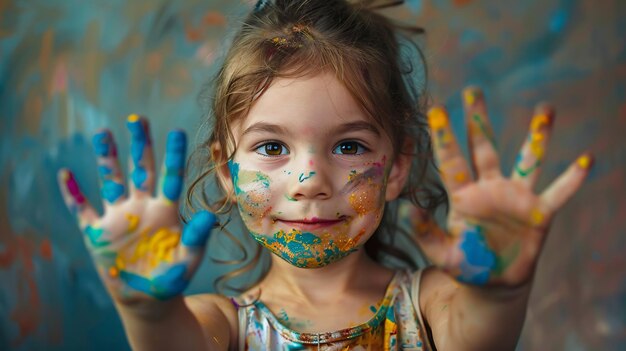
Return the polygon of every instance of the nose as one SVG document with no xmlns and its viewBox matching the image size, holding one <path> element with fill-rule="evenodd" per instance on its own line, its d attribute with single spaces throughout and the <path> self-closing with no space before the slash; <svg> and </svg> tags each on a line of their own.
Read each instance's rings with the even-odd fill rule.
<svg viewBox="0 0 626 351">
<path fill-rule="evenodd" d="M 332 183 L 326 166 L 319 161 L 308 160 L 306 167 L 300 167 L 301 171 L 293 172 L 292 179 L 290 183 L 289 196 L 297 201 L 308 199 L 322 200 L 330 198 L 332 195 Z"/>
</svg>

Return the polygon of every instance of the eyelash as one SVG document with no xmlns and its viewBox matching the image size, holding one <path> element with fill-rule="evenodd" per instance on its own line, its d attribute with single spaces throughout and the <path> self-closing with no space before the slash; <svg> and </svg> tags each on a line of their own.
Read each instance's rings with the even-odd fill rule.
<svg viewBox="0 0 626 351">
<path fill-rule="evenodd" d="M 333 154 L 359 156 L 366 152 L 367 152 L 371 151 L 361 143 L 357 141 L 351 140 L 347 140 L 349 141 L 343 141 L 338 144 L 333 150 Z M 335 151 L 339 149 L 340 149 L 342 145 L 349 144 L 347 143 L 352 143 L 356 144 L 357 149 L 355 154 L 343 154 L 341 153 Z"/>
<path fill-rule="evenodd" d="M 283 144 L 277 141 L 266 141 L 261 144 L 255 147 L 254 151 L 262 156 L 267 157 L 276 157 L 286 155 L 290 153 L 288 148 Z M 366 152 L 371 151 L 361 143 L 353 140 L 349 140 L 340 142 L 332 151 L 333 154 L 344 155 L 359 156 Z M 356 149 L 357 149 L 355 154 L 344 154 L 338 151 L 344 145 L 349 144 L 347 143 L 352 143 L 356 144 Z M 278 146 L 282 149 L 279 155 L 272 155 L 268 154 L 266 148 L 271 145 Z M 285 151 L 285 153 L 282 152 Z"/>
<path fill-rule="evenodd" d="M 289 151 L 287 147 L 283 144 L 279 142 L 275 141 L 266 141 L 259 145 L 254 148 L 255 152 L 265 157 L 276 157 L 285 155 L 289 154 Z M 262 152 L 266 150 L 261 151 L 262 148 L 265 148 L 270 145 L 275 145 L 279 146 L 287 152 L 283 154 L 281 149 L 281 153 L 278 155 L 271 155 Z"/>
</svg>

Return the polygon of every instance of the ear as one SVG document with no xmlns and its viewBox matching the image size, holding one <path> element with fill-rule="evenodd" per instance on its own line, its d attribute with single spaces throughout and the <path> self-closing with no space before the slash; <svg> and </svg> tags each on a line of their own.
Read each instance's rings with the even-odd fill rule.
<svg viewBox="0 0 626 351">
<path fill-rule="evenodd" d="M 413 143 L 407 139 L 403 144 L 400 152 L 395 157 L 387 180 L 387 184 L 385 196 L 385 201 L 391 201 L 397 199 L 405 186 L 411 167 L 413 156 Z"/>
<path fill-rule="evenodd" d="M 214 162 L 216 168 L 215 168 L 218 184 L 227 196 L 229 201 L 235 203 L 236 199 L 234 195 L 234 190 L 230 170 L 227 163 L 227 158 L 225 153 L 220 144 L 216 142 L 212 143 L 210 148 L 212 161 Z"/>
</svg>

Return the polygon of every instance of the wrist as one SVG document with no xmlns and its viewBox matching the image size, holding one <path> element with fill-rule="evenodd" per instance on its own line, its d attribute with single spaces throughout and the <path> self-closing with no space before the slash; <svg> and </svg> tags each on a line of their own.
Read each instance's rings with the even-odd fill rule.
<svg viewBox="0 0 626 351">
<path fill-rule="evenodd" d="M 159 300 L 151 297 L 128 299 L 120 299 L 112 298 L 116 309 L 121 316 L 131 316 L 150 321 L 155 321 L 165 319 L 174 314 L 181 308 L 186 307 L 182 293 L 166 300 Z"/>
</svg>

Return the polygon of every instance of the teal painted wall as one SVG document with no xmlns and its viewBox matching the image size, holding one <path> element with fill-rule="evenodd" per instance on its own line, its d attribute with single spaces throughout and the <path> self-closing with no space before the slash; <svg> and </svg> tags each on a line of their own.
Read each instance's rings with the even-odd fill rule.
<svg viewBox="0 0 626 351">
<path fill-rule="evenodd" d="M 139 113 L 150 117 L 158 164 L 162 161 L 165 134 L 174 127 L 184 128 L 193 142 L 203 138 L 203 110 L 197 96 L 216 68 L 214 63 L 223 53 L 239 17 L 246 14 L 253 5 L 251 1 L 150 1 L 0 0 L 0 350 L 119 350 L 128 348 L 121 325 L 110 300 L 97 277 L 78 230 L 64 206 L 54 176 L 59 167 L 71 167 L 91 201 L 98 204 L 96 162 L 89 138 L 100 127 L 109 127 L 118 137 L 121 157 L 129 155 L 125 124 L 127 114 Z M 596 154 L 596 165 L 585 185 L 556 219 L 541 259 L 519 350 L 626 350 L 626 200 L 626 144 L 623 137 L 626 124 L 626 3 L 619 0 L 474 0 L 408 0 L 403 6 L 384 11 L 391 17 L 425 27 L 427 34 L 422 40 L 428 61 L 431 99 L 448 105 L 462 143 L 463 136 L 460 91 L 468 83 L 484 87 L 505 170 L 511 167 L 537 101 L 549 101 L 557 107 L 556 127 L 539 187 L 544 187 L 586 148 Z M 223 269 L 206 260 L 188 292 L 212 291 L 212 282 Z M 228 251 L 220 243 L 211 242 L 213 255 Z"/>
</svg>

